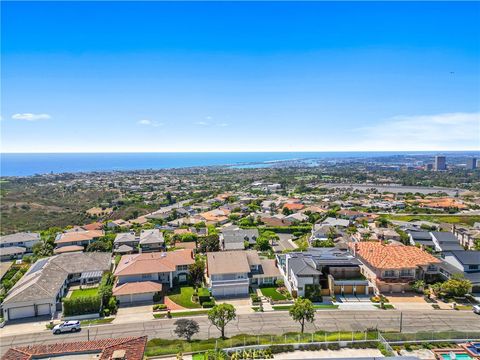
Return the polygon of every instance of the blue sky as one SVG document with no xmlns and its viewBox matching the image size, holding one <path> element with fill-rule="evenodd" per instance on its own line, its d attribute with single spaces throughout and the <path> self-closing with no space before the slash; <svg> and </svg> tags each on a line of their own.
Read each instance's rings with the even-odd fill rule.
<svg viewBox="0 0 480 360">
<path fill-rule="evenodd" d="M 476 150 L 480 148 L 480 2 L 437 2 L 369 2 L 304 2 L 208 2 L 1 2 L 2 74 L 1 112 L 2 152 L 248 151 L 435 150 Z"/>
</svg>

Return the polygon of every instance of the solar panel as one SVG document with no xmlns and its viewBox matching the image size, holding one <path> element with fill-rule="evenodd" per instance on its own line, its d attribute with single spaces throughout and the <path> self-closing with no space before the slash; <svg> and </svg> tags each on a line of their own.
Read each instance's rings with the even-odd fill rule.
<svg viewBox="0 0 480 360">
<path fill-rule="evenodd" d="M 36 262 L 31 268 L 29 272 L 30 273 L 34 273 L 42 269 L 48 261 L 50 259 L 46 258 L 45 259 L 41 259 Z"/>
</svg>

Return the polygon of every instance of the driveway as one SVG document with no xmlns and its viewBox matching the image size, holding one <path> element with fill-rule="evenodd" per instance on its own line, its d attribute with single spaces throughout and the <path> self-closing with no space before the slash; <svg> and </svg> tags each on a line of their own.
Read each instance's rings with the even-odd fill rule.
<svg viewBox="0 0 480 360">
<path fill-rule="evenodd" d="M 297 248 L 298 246 L 292 241 L 293 237 L 291 234 L 287 234 L 277 233 L 278 237 L 279 235 L 279 240 L 275 241 L 273 245 L 273 247 L 274 251 L 278 252 L 282 252 L 284 250 L 293 250 Z"/>
<path fill-rule="evenodd" d="M 124 307 L 120 307 L 115 318 L 112 323 L 115 324 L 136 322 L 137 321 L 147 321 L 153 319 L 153 313 L 152 304 L 148 304 L 150 305 L 145 305 Z"/>
<path fill-rule="evenodd" d="M 397 310 L 431 310 L 432 308 L 431 303 L 426 302 L 423 296 L 415 294 L 399 294 L 397 295 L 386 296 L 390 304 L 394 305 Z"/>
<path fill-rule="evenodd" d="M 249 297 L 245 298 L 224 298 L 216 299 L 216 304 L 225 303 L 230 304 L 234 306 L 237 314 L 247 314 L 254 313 L 254 312 L 251 307 L 251 302 Z"/>
</svg>

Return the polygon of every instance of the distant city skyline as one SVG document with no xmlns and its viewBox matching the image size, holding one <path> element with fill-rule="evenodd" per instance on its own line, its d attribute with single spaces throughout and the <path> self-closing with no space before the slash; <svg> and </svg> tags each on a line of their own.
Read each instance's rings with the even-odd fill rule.
<svg viewBox="0 0 480 360">
<path fill-rule="evenodd" d="M 474 151 L 480 149 L 480 30 L 478 26 L 480 2 L 299 2 L 6 2 L 1 2 L 2 69 L 1 152 L 123 152 L 368 151 Z"/>
</svg>

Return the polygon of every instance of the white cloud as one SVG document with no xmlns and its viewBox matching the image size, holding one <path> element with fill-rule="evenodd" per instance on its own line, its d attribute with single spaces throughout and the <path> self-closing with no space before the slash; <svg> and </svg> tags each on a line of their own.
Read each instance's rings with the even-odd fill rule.
<svg viewBox="0 0 480 360">
<path fill-rule="evenodd" d="M 12 114 L 12 119 L 16 120 L 33 121 L 44 120 L 51 119 L 51 115 L 43 113 L 38 114 L 28 113 L 17 113 L 13 115 Z"/>
<path fill-rule="evenodd" d="M 228 123 L 220 123 L 218 124 L 217 125 L 217 126 L 222 127 L 227 127 L 228 125 Z"/>
<path fill-rule="evenodd" d="M 198 121 L 194 123 L 195 125 L 204 126 L 208 126 L 209 124 L 208 122 L 202 121 Z"/>
<path fill-rule="evenodd" d="M 384 120 L 376 125 L 354 129 L 356 136 L 361 141 L 357 142 L 353 141 L 357 148 L 366 148 L 374 150 L 444 150 L 471 149 L 480 148 L 480 113 L 462 113 L 448 113 L 429 115 L 397 116 Z"/>
<path fill-rule="evenodd" d="M 146 119 L 142 119 L 137 122 L 138 124 L 147 126 L 158 127 L 163 125 L 163 123 L 159 123 L 159 122 Z"/>
</svg>

